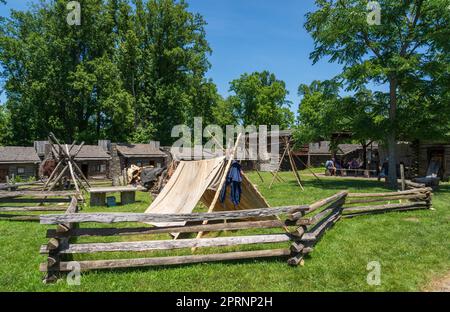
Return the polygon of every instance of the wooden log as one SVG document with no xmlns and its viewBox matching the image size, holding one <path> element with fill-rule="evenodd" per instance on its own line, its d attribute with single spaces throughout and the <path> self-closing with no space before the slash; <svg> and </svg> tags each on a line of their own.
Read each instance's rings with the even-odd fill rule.
<svg viewBox="0 0 450 312">
<path fill-rule="evenodd" d="M 100 243 L 78 244 L 71 244 L 67 249 L 60 249 L 61 254 L 97 253 L 98 252 L 137 252 L 161 250 L 168 250 L 188 248 L 213 247 L 233 246 L 251 244 L 278 243 L 290 241 L 291 237 L 286 234 L 272 234 L 270 235 L 240 236 L 241 237 L 226 237 L 195 239 L 173 240 L 150 241 L 130 242 Z M 41 253 L 46 254 L 50 249 L 51 245 L 50 244 L 41 246 Z M 55 244 L 54 240 L 51 244 Z"/>
<path fill-rule="evenodd" d="M 426 193 L 416 193 L 418 194 L 406 195 L 394 196 L 386 197 L 374 198 L 376 197 L 363 199 L 348 200 L 344 203 L 349 205 L 352 204 L 360 204 L 364 203 L 383 202 L 397 200 L 410 200 L 415 199 L 422 200 L 426 200 L 427 196 Z"/>
<path fill-rule="evenodd" d="M 59 181 L 60 183 L 61 178 L 65 175 L 66 171 L 70 168 L 66 164 L 58 175 L 54 180 L 53 182 L 48 189 L 48 191 L 52 191 L 56 186 Z"/>
<path fill-rule="evenodd" d="M 295 255 L 288 259 L 287 263 L 291 266 L 296 266 L 303 265 L 303 254 L 301 253 L 299 253 Z"/>
<path fill-rule="evenodd" d="M 72 214 L 77 212 L 78 210 L 78 201 L 76 197 L 74 196 L 72 196 L 71 201 L 66 211 L 66 214 Z"/>
<path fill-rule="evenodd" d="M 116 236 L 147 235 L 177 233 L 197 233 L 201 231 L 206 232 L 232 231 L 237 230 L 252 229 L 256 229 L 279 228 L 288 225 L 292 225 L 287 222 L 276 220 L 269 220 L 265 221 L 235 222 L 231 222 L 215 224 L 184 226 L 160 227 L 123 228 L 96 228 L 86 229 L 86 228 L 70 230 L 65 233 L 58 233 L 54 230 L 47 230 L 47 237 L 61 237 L 65 236 L 78 237 L 105 236 Z"/>
<path fill-rule="evenodd" d="M 14 204 L 16 203 L 27 204 L 38 203 L 36 204 L 51 203 L 55 204 L 62 203 L 66 203 L 70 202 L 70 198 L 44 198 L 40 199 L 36 198 L 9 198 L 11 199 L 4 198 L 0 198 L 0 203 Z"/>
<path fill-rule="evenodd" d="M 343 198 L 335 202 L 325 209 L 312 217 L 299 219 L 296 223 L 299 225 L 313 225 L 317 223 L 331 213 L 337 209 L 341 209 L 344 203 L 345 199 Z"/>
<path fill-rule="evenodd" d="M 309 208 L 308 213 L 316 210 L 319 208 L 324 206 L 335 201 L 337 201 L 347 196 L 348 195 L 348 191 L 343 191 L 330 197 L 319 201 L 311 205 L 310 206 L 310 210 Z"/>
<path fill-rule="evenodd" d="M 421 204 L 423 203 L 413 202 L 415 203 L 390 204 L 382 205 L 370 206 L 350 207 L 345 207 L 343 210 L 344 213 L 347 212 L 373 211 L 380 210 L 396 209 L 405 208 L 422 207 L 426 207 L 426 203 Z"/>
<path fill-rule="evenodd" d="M 349 193 L 346 198 L 359 198 L 364 197 L 362 198 L 369 197 L 387 197 L 394 196 L 407 195 L 419 193 L 424 193 L 432 191 L 432 189 L 430 188 L 419 188 L 421 189 L 416 189 L 404 191 L 397 192 L 377 193 Z"/>
<path fill-rule="evenodd" d="M 55 211 L 66 211 L 65 207 L 61 206 L 51 206 L 53 207 L 45 206 L 33 206 L 31 207 L 0 207 L 0 212 L 36 212 Z"/>
<path fill-rule="evenodd" d="M 425 188 L 426 186 L 425 184 L 412 182 L 413 181 L 406 180 L 405 183 L 407 186 L 418 189 Z"/>
<path fill-rule="evenodd" d="M 7 182 L 6 184 L 0 184 L 0 190 L 10 190 L 11 188 L 14 189 L 21 186 L 30 186 L 39 185 L 43 183 L 42 181 L 32 181 L 34 182 L 29 182 L 17 183 L 11 184 Z"/>
<path fill-rule="evenodd" d="M 305 247 L 305 245 L 299 242 L 295 242 L 291 245 L 290 249 L 294 254 L 301 253 L 302 251 Z"/>
<path fill-rule="evenodd" d="M 302 243 L 305 242 L 317 241 L 326 231 L 328 229 L 331 227 L 340 219 L 341 215 L 341 211 L 335 211 L 334 213 L 330 215 L 327 219 L 325 219 L 312 229 L 311 230 L 310 232 L 306 233 L 302 236 Z"/>
<path fill-rule="evenodd" d="M 277 257 L 281 257 L 290 255 L 290 249 L 275 249 L 273 250 L 247 251 L 243 252 L 234 252 L 219 254 L 182 256 L 149 258 L 133 259 L 102 260 L 86 261 L 78 261 L 79 264 L 82 271 L 105 269 L 130 268 L 135 267 L 145 267 L 171 265 L 176 265 L 223 261 L 250 259 Z M 72 271 L 68 264 L 68 262 L 61 262 L 59 265 L 59 272 L 65 272 Z M 40 264 L 40 271 L 45 272 L 47 271 L 47 263 Z"/>
<path fill-rule="evenodd" d="M 299 174 L 298 173 L 298 169 L 296 166 L 292 156 L 291 153 L 290 143 L 287 141 L 286 140 L 288 151 L 288 157 L 291 167 L 293 173 L 295 178 L 296 178 L 297 183 L 304 192 L 304 188 L 301 182 L 301 179 Z"/>
<path fill-rule="evenodd" d="M 294 231 L 289 234 L 293 236 L 295 237 L 300 238 L 301 238 L 306 231 L 307 231 L 307 227 L 305 226 L 301 226 L 299 227 Z"/>
<path fill-rule="evenodd" d="M 14 215 L 4 214 L 0 214 L 0 220 L 17 221 L 39 221 L 40 216 L 36 215 L 26 215 L 28 216 L 22 215 Z"/>
<path fill-rule="evenodd" d="M 47 252 L 58 249 L 60 246 L 60 244 L 59 240 L 55 238 L 51 238 L 45 248 Z"/>
<path fill-rule="evenodd" d="M 342 214 L 343 219 L 344 218 L 350 218 L 368 215 L 380 214 L 385 213 L 396 212 L 413 211 L 418 210 L 429 209 L 428 206 L 424 205 L 425 206 L 417 206 L 406 208 L 383 209 L 378 210 L 362 211 L 351 213 Z"/>
<path fill-rule="evenodd" d="M 275 172 L 276 173 L 272 173 L 273 177 L 273 178 L 269 186 L 269 189 L 271 189 L 277 178 L 278 177 L 281 166 L 284 160 L 284 158 L 289 148 L 285 147 L 284 151 L 280 159 L 279 163 Z"/>
<path fill-rule="evenodd" d="M 136 222 L 149 223 L 186 222 L 221 220 L 230 220 L 254 218 L 260 218 L 274 216 L 295 211 L 304 211 L 310 208 L 307 206 L 283 206 L 285 207 L 267 208 L 236 211 L 203 213 L 181 214 L 167 214 L 111 213 L 76 214 L 44 215 L 41 216 L 41 224 L 77 223 L 95 222 L 102 223 Z"/>
<path fill-rule="evenodd" d="M 52 172 L 50 176 L 47 181 L 46 181 L 44 186 L 43 189 L 45 190 L 56 174 L 63 163 L 63 162 L 60 161 Z"/>
<path fill-rule="evenodd" d="M 71 199 L 71 202 L 68 207 L 65 213 L 68 214 L 73 214 L 78 212 L 78 201 L 76 197 L 74 195 Z M 64 224 L 58 224 L 57 227 L 56 232 L 59 233 L 66 233 L 74 228 L 74 224 L 72 223 L 66 223 Z M 66 241 L 65 239 L 64 242 L 68 241 L 69 237 Z"/>
<path fill-rule="evenodd" d="M 33 197 L 37 198 L 54 197 L 60 197 L 75 196 L 80 194 L 75 192 L 61 191 L 62 192 L 56 191 L 49 192 L 33 191 L 18 191 L 8 192 L 0 191 L 0 198 L 5 198 L 26 197 Z"/>
<path fill-rule="evenodd" d="M 330 197 L 321 200 L 310 205 L 308 210 L 305 212 L 310 213 L 320 208 L 336 201 L 338 201 L 346 197 L 348 193 L 347 191 L 343 191 Z M 291 220 L 297 220 L 303 217 L 302 212 L 296 212 L 288 214 L 288 219 Z"/>
</svg>

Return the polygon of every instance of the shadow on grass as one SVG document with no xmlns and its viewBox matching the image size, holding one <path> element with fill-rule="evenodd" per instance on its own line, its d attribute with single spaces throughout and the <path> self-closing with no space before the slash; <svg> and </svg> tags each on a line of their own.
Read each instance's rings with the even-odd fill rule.
<svg viewBox="0 0 450 312">
<path fill-rule="evenodd" d="M 97 274 L 102 273 L 113 272 L 119 274 L 123 274 L 140 272 L 159 271 L 159 272 L 170 271 L 176 269 L 187 269 L 192 268 L 197 266 L 212 265 L 220 265 L 227 264 L 231 265 L 248 264 L 279 263 L 288 267 L 290 267 L 287 263 L 288 257 L 275 257 L 244 259 L 218 261 L 210 262 L 190 263 L 186 264 L 164 265 L 141 267 L 116 268 L 106 269 L 97 269 L 83 272 L 83 274 Z"/>
<path fill-rule="evenodd" d="M 340 180 L 334 179 L 322 179 L 321 181 L 315 180 L 303 180 L 302 185 L 306 188 L 313 188 L 336 189 L 341 190 L 350 189 L 378 188 L 389 190 L 383 183 L 375 180 L 358 180 L 344 179 Z M 293 185 L 297 186 L 297 182 L 292 180 L 287 182 L 288 185 Z"/>
</svg>

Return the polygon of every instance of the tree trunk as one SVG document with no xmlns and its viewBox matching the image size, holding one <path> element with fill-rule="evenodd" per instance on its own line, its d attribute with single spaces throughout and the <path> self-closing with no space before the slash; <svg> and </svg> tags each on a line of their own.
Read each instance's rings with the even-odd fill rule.
<svg viewBox="0 0 450 312">
<path fill-rule="evenodd" d="M 390 128 L 387 137 L 388 148 L 389 160 L 388 164 L 389 166 L 388 183 L 390 188 L 394 189 L 398 189 L 397 178 L 397 148 L 396 125 L 397 99 L 397 89 L 398 83 L 397 78 L 393 77 L 389 79 L 390 91 L 390 101 L 389 114 Z"/>
<path fill-rule="evenodd" d="M 131 82 L 132 93 L 134 104 L 134 124 L 135 130 L 138 126 L 138 111 L 136 94 L 135 87 L 135 77 L 134 72 L 132 73 Z"/>
<path fill-rule="evenodd" d="M 363 167 L 366 171 L 368 169 L 367 158 L 367 151 L 368 143 L 367 145 L 365 141 L 362 143 L 361 144 L 363 148 Z"/>
</svg>

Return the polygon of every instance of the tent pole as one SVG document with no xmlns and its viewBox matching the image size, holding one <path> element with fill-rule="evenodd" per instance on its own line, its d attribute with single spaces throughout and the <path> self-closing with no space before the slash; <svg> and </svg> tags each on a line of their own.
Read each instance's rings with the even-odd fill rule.
<svg viewBox="0 0 450 312">
<path fill-rule="evenodd" d="M 215 206 L 219 198 L 222 189 L 226 181 L 227 175 L 233 161 L 235 157 L 236 152 L 242 135 L 242 133 L 240 133 L 237 138 L 237 140 L 231 154 L 229 159 L 225 168 L 225 170 L 215 194 L 214 198 L 208 210 L 208 214 L 209 213 L 213 212 Z M 200 239 L 203 235 L 205 233 L 201 232 L 200 231 L 197 235 L 196 239 Z M 205 221 L 202 223 L 205 225 L 209 222 Z M 193 252 L 197 249 L 196 248 L 192 248 L 192 252 Z"/>
<path fill-rule="evenodd" d="M 269 185 L 269 189 L 271 189 L 275 181 L 278 177 L 278 173 L 280 169 L 285 156 L 287 151 L 287 145 L 284 150 L 283 154 L 281 158 L 277 168 L 274 174 L 271 184 Z"/>
<path fill-rule="evenodd" d="M 291 153 L 290 143 L 287 139 L 285 140 L 288 150 L 288 155 L 291 167 L 291 169 L 297 181 L 297 182 L 303 191 L 304 189 L 296 167 L 294 160 Z"/>
<path fill-rule="evenodd" d="M 323 187 L 323 182 L 321 180 L 317 175 L 315 172 L 314 174 L 314 172 L 309 165 L 305 164 L 301 159 L 301 158 L 294 154 L 293 154 L 305 167 L 306 169 L 307 167 L 308 171 L 310 171 L 313 175 L 322 185 Z"/>
</svg>

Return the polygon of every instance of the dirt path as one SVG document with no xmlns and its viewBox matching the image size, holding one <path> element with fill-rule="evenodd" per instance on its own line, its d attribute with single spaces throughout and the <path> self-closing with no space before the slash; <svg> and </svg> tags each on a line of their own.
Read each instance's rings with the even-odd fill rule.
<svg viewBox="0 0 450 312">
<path fill-rule="evenodd" d="M 447 272 L 447 274 L 441 277 L 436 278 L 432 280 L 424 290 L 424 291 L 431 292 L 450 292 L 450 272 Z"/>
</svg>

